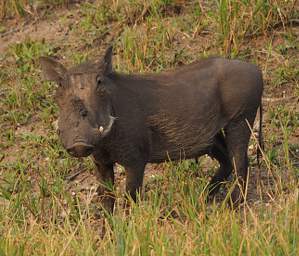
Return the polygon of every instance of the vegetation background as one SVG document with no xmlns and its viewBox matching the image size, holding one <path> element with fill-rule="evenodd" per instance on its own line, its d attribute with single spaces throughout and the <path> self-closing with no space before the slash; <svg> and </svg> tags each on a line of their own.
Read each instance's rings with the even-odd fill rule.
<svg viewBox="0 0 299 256">
<path fill-rule="evenodd" d="M 297 0 L 120 0 L 85 1 L 57 0 L 0 0 L 0 223 L 0 255 L 299 255 L 299 33 L 299 4 Z M 56 85 L 42 81 L 38 58 L 43 55 L 56 55 L 68 66 L 90 59 L 96 59 L 113 40 L 114 44 L 114 68 L 122 72 L 158 72 L 197 60 L 212 55 L 220 55 L 240 59 L 257 64 L 263 72 L 265 81 L 264 104 L 264 137 L 266 146 L 261 169 L 257 167 L 255 155 L 257 141 L 253 135 L 250 147 L 250 177 L 246 203 L 237 211 L 230 210 L 226 205 L 225 193 L 229 192 L 229 184 L 225 186 L 214 202 L 206 203 L 206 184 L 217 166 L 210 158 L 202 157 L 198 163 L 191 160 L 147 166 L 142 200 L 128 210 L 121 207 L 124 175 L 122 167 L 117 166 L 118 199 L 114 215 L 99 216 L 95 192 L 97 183 L 92 174 L 93 167 L 89 159 L 80 160 L 69 157 L 61 146 L 55 131 L 55 121 L 59 112 L 53 100 Z"/>
</svg>

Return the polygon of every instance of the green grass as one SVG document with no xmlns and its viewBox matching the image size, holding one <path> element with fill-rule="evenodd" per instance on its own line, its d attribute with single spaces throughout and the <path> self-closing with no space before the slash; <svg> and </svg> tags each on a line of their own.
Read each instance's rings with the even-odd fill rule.
<svg viewBox="0 0 299 256">
<path fill-rule="evenodd" d="M 141 0 L 97 1 L 75 5 L 64 14 L 63 9 L 66 1 L 29 1 L 13 0 L 0 7 L 1 16 L 26 16 L 26 4 L 54 4 L 60 6 L 59 17 L 52 9 L 37 21 L 50 20 L 70 28 L 66 37 L 57 36 L 57 40 L 31 39 L 11 43 L 8 49 L 0 54 L 0 255 L 299 255 L 299 123 L 298 108 L 299 86 L 298 61 L 299 54 L 298 27 L 290 27 L 289 20 L 299 19 L 299 10 L 296 1 L 225 0 L 217 1 Z M 122 193 L 124 170 L 117 167 L 118 182 L 116 211 L 113 215 L 99 216 L 100 206 L 94 193 L 97 184 L 92 174 L 93 166 L 91 159 L 78 160 L 70 157 L 63 148 L 56 133 L 54 123 L 58 115 L 58 108 L 54 102 L 55 84 L 42 81 L 38 58 L 43 55 L 58 55 L 67 66 L 89 59 L 96 59 L 113 39 L 114 45 L 114 67 L 121 72 L 157 72 L 196 60 L 203 56 L 218 55 L 241 59 L 258 64 L 265 75 L 265 98 L 270 99 L 264 102 L 264 134 L 266 146 L 260 171 L 256 164 L 255 153 L 250 150 L 251 177 L 247 203 L 240 209 L 233 212 L 222 199 L 206 203 L 206 187 L 217 166 L 204 157 L 198 164 L 191 160 L 178 163 L 166 163 L 158 167 L 163 171 L 146 174 L 144 189 L 141 200 L 124 209 Z M 222 195 L 232 187 L 228 182 L 221 191 Z M 4 21 L 0 31 L 7 31 L 11 29 Z M 84 171 L 73 180 L 71 176 L 80 170 Z M 249 145 L 255 149 L 256 142 L 254 137 Z"/>
</svg>

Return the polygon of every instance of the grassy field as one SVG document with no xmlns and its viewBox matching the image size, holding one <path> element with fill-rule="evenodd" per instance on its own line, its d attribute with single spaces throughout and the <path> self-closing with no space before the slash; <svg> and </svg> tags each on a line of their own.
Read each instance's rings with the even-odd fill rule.
<svg viewBox="0 0 299 256">
<path fill-rule="evenodd" d="M 0 0 L 0 215 L 0 255 L 299 255 L 299 2 L 295 0 L 227 0 L 200 1 L 194 0 L 109 0 L 95 1 L 39 0 Z M 117 204 L 114 215 L 100 216 L 95 191 L 97 183 L 93 175 L 93 166 L 90 159 L 73 159 L 63 150 L 55 131 L 55 121 L 58 115 L 58 109 L 54 102 L 55 84 L 42 82 L 38 57 L 46 55 L 57 55 L 67 67 L 91 58 L 95 60 L 112 41 L 114 45 L 114 68 L 122 72 L 158 72 L 208 56 L 217 55 L 241 59 L 257 64 L 263 72 L 265 83 L 264 100 L 264 121 L 263 125 L 265 145 L 261 170 L 257 166 L 255 155 L 256 141 L 253 136 L 249 149 L 250 157 L 250 177 L 246 203 L 238 210 L 232 210 L 227 207 L 225 193 L 230 191 L 230 183 L 226 184 L 214 202 L 206 203 L 206 186 L 217 165 L 206 157 L 202 157 L 198 163 L 190 160 L 159 165 L 149 165 L 146 170 L 144 189 L 140 202 L 126 210 L 122 205 L 124 169 L 117 165 Z"/>
</svg>

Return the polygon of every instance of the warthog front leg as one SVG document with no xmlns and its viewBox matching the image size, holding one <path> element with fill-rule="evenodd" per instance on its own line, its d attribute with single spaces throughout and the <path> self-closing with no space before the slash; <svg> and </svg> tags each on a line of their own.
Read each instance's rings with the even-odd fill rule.
<svg viewBox="0 0 299 256">
<path fill-rule="evenodd" d="M 115 199 L 113 191 L 114 183 L 114 176 L 113 163 L 109 164 L 104 164 L 96 160 L 94 160 L 95 166 L 96 164 L 96 169 L 95 173 L 98 180 L 100 184 L 97 190 L 100 200 L 100 202 L 105 209 L 110 213 L 114 212 L 113 211 Z"/>
<path fill-rule="evenodd" d="M 129 196 L 136 202 L 137 197 L 137 193 L 140 193 L 141 191 L 143 180 L 144 173 L 145 163 L 141 162 L 137 163 L 136 163 L 125 166 L 126 172 L 126 192 L 128 196 Z"/>
</svg>

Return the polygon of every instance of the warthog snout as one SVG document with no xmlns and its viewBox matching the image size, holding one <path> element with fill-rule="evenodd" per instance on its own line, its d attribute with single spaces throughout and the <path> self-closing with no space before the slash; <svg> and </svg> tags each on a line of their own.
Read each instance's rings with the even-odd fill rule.
<svg viewBox="0 0 299 256">
<path fill-rule="evenodd" d="M 94 146 L 86 143 L 84 142 L 77 142 L 67 148 L 68 153 L 72 155 L 72 156 L 79 157 L 84 157 L 88 156 L 93 152 Z"/>
</svg>

